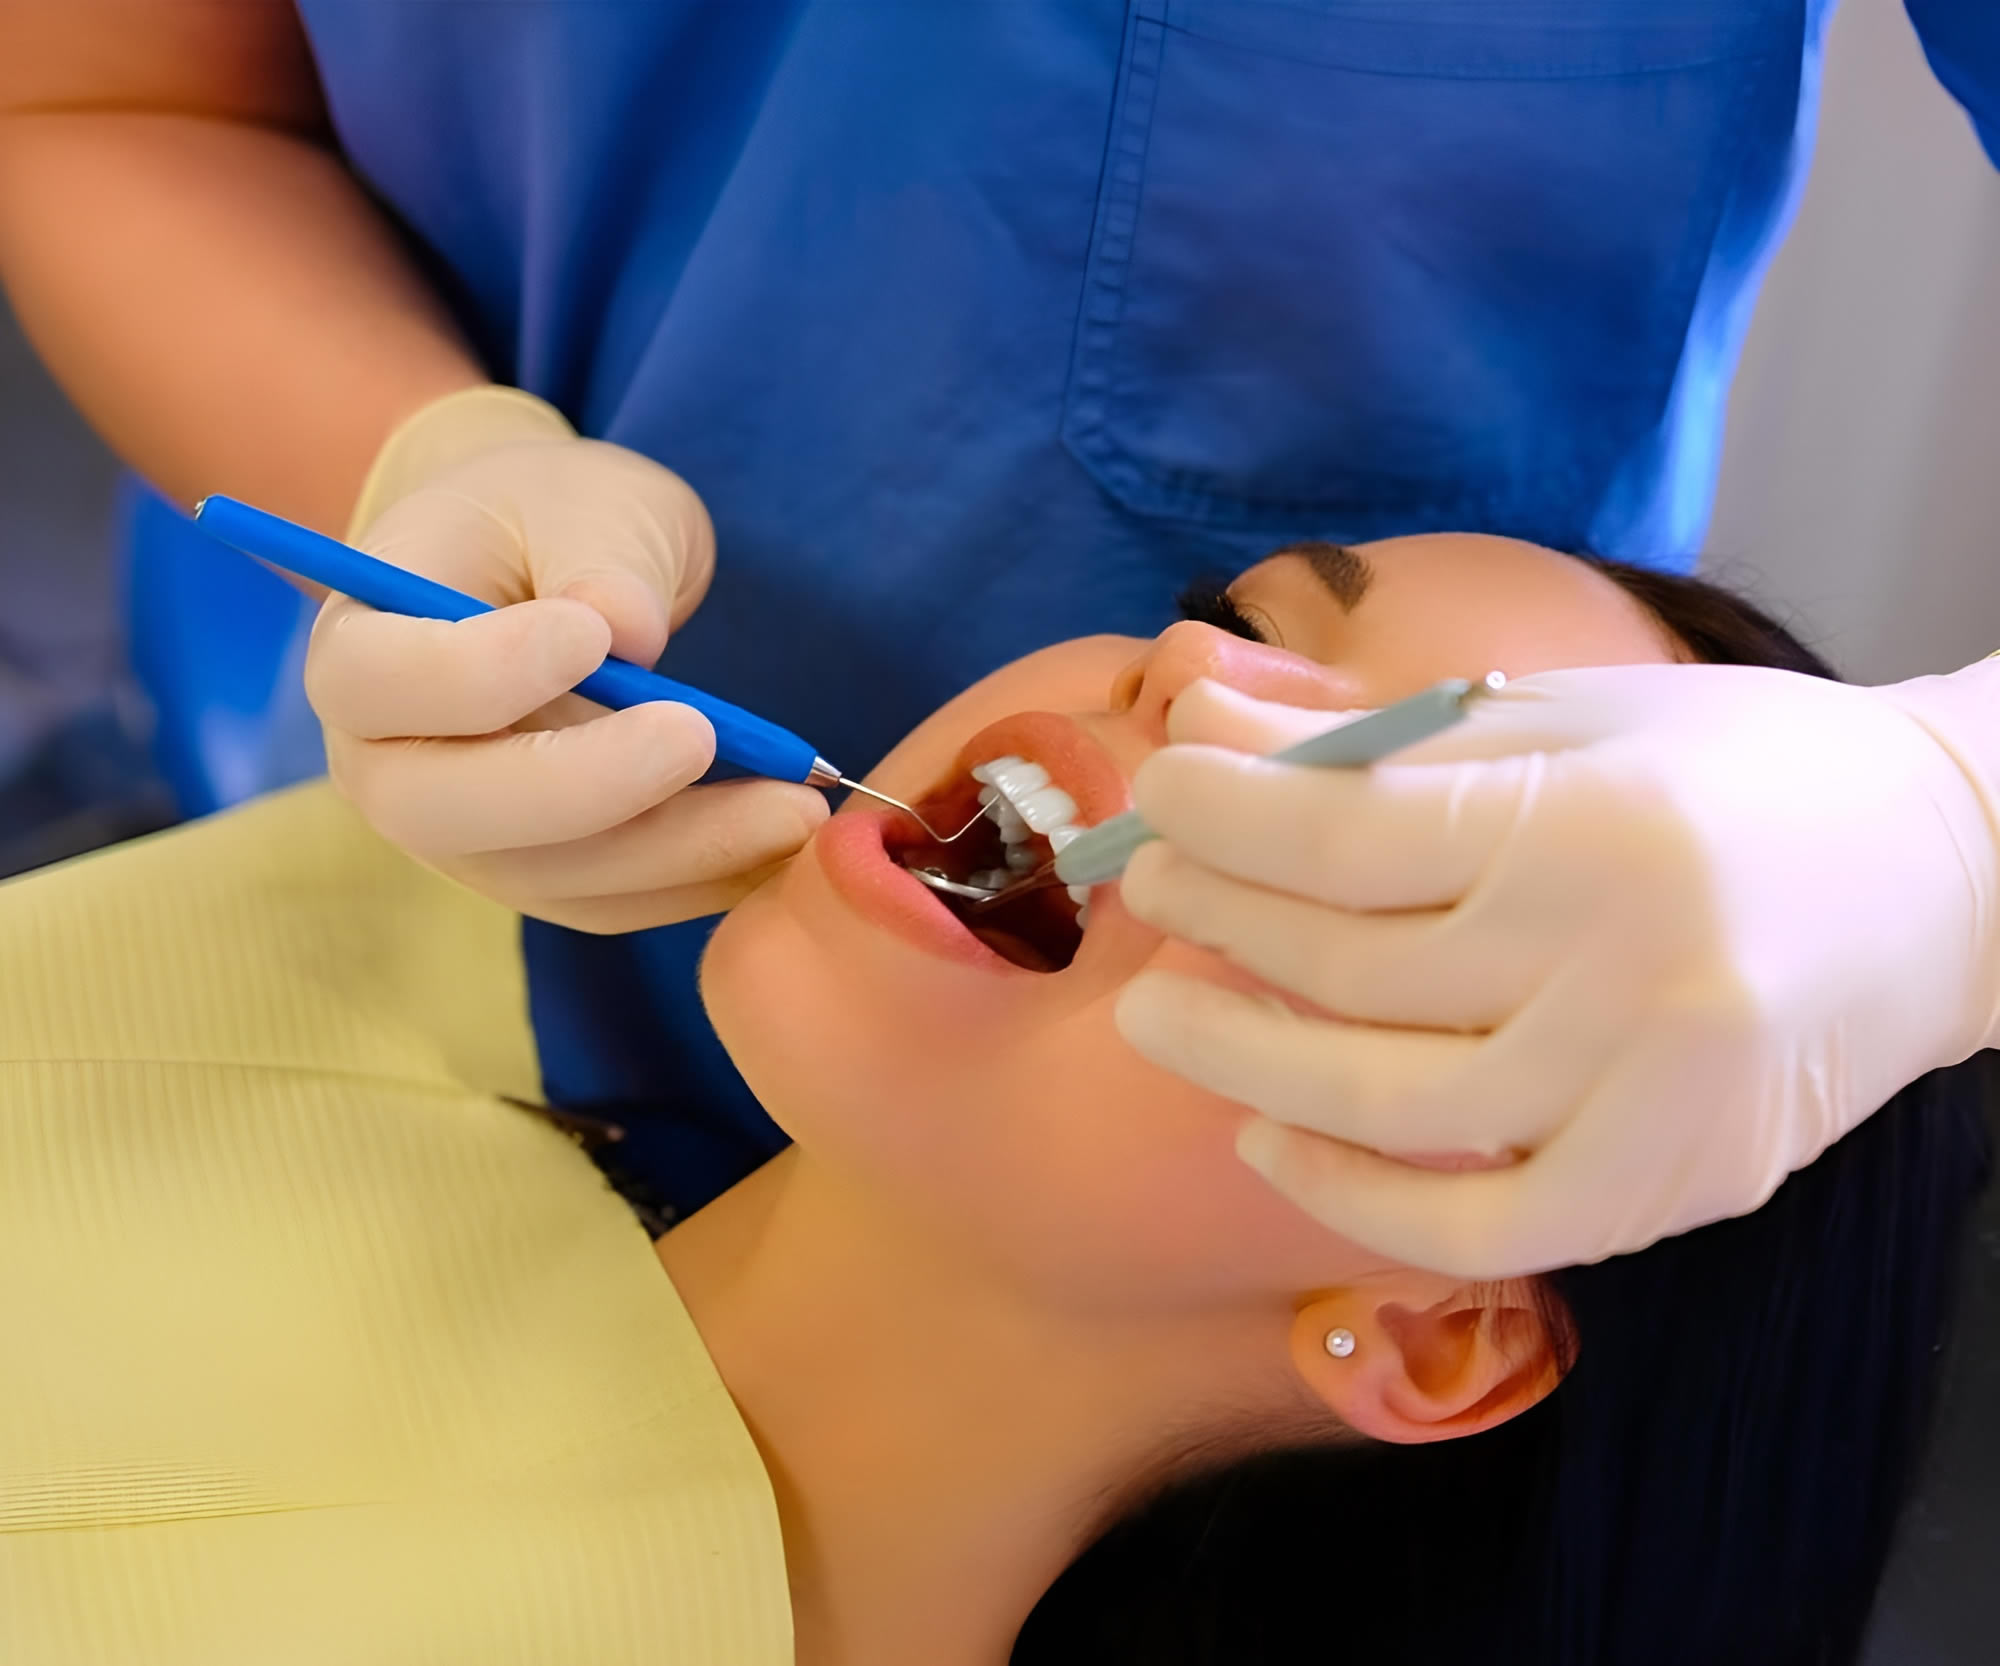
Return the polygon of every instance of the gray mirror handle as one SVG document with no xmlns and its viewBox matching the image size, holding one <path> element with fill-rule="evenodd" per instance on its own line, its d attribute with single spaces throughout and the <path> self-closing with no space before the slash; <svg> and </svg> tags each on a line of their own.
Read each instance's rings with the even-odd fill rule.
<svg viewBox="0 0 2000 1666">
<path fill-rule="evenodd" d="M 1312 737 L 1274 755 L 1278 761 L 1325 768 L 1352 768 L 1365 766 L 1446 729 L 1462 718 L 1470 694 L 1501 686 L 1497 672 L 1478 683 L 1450 678 L 1392 705 Z M 1098 885 L 1118 876 L 1138 847 L 1156 836 L 1136 811 L 1128 811 L 1084 832 L 1066 846 L 1054 863 L 1056 877 L 1066 884 Z"/>
</svg>

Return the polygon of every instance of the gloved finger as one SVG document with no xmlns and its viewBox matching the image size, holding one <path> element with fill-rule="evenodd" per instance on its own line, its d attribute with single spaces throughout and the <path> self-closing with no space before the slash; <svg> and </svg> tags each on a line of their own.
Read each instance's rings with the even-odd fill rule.
<svg viewBox="0 0 2000 1666">
<path fill-rule="evenodd" d="M 1536 1230 L 1532 1158 L 1511 1167 L 1468 1173 L 1416 1167 L 1361 1148 L 1260 1117 L 1250 1117 L 1237 1132 L 1236 1154 L 1276 1190 L 1318 1223 L 1368 1249 L 1403 1263 L 1467 1279 L 1492 1279 L 1530 1274 L 1566 1263 L 1558 1244 L 1577 1234 L 1577 1214 L 1592 1208 L 1589 1196 L 1543 1199 L 1540 1215 L 1550 1224 L 1545 1235 Z"/>
<path fill-rule="evenodd" d="M 526 560 L 526 537 L 518 514 L 510 507 L 503 511 L 460 488 L 430 485 L 411 492 L 389 505 L 358 538 L 358 547 L 377 558 L 425 576 L 500 608 L 535 597 Z"/>
<path fill-rule="evenodd" d="M 1534 1274 L 1576 1262 L 1578 1245 L 1615 1247 L 1621 1253 L 1642 1249 L 1661 1238 L 1734 1211 L 1726 1204 L 1685 1217 L 1674 1214 L 1674 1196 L 1655 1185 L 1660 1165 L 1696 1161 L 1684 1144 L 1633 1141 L 1616 1119 L 1581 1118 L 1566 1127 L 1553 1143 L 1508 1166 L 1477 1172 L 1449 1172 L 1417 1165 L 1263 1118 L 1248 1118 L 1237 1136 L 1237 1154 L 1286 1197 L 1322 1224 L 1386 1256 L 1470 1279 Z M 1754 1196 L 1767 1197 L 1784 1176 L 1780 1170 L 1763 1180 Z"/>
<path fill-rule="evenodd" d="M 307 696 L 325 726 L 369 741 L 401 737 L 490 735 L 513 724 L 573 687 L 603 662 L 612 638 L 603 620 L 594 610 L 569 599 L 526 602 L 454 623 L 383 614 L 343 596 L 328 600 L 314 625 L 305 668 Z"/>
<path fill-rule="evenodd" d="M 335 785 L 382 835 L 427 860 L 579 839 L 624 822 L 701 776 L 713 758 L 714 736 L 707 719 L 690 707 L 653 702 L 570 727 L 468 739 L 368 741 L 329 731 L 328 766 Z"/>
<path fill-rule="evenodd" d="M 1154 830 L 1209 867 L 1240 879 L 1350 910 L 1448 908 L 1468 891 L 1511 835 L 1541 789 L 1550 760 L 1536 754 L 1454 765 L 1410 766 L 1382 763 L 1365 770 L 1315 769 L 1205 746 L 1169 746 L 1146 759 L 1132 781 L 1135 806 Z"/>
<path fill-rule="evenodd" d="M 1510 1018 L 1546 974 L 1551 957 L 1567 940 L 1557 937 L 1531 939 L 1502 954 L 1474 955 L 1456 951 L 1465 927 L 1456 913 L 1428 910 L 1373 914 L 1351 912 L 1230 878 L 1157 841 L 1135 852 L 1120 881 L 1121 900 L 1134 917 L 1198 946 L 1213 950 L 1256 977 L 1352 1021 L 1412 1028 L 1460 1031 L 1491 1031 Z"/>
<path fill-rule="evenodd" d="M 600 935 L 623 934 L 725 913 L 781 870 L 785 864 L 781 860 L 720 880 L 697 885 L 672 886 L 646 892 L 551 901 L 535 898 L 517 900 L 502 896 L 495 897 L 518 912 L 578 931 Z"/>
<path fill-rule="evenodd" d="M 1472 698 L 1459 722 L 1394 754 L 1398 764 L 1478 761 L 1532 752 L 1561 753 L 1592 745 L 1644 723 L 1659 711 L 1662 673 L 1671 678 L 1686 668 L 1677 666 L 1595 667 L 1537 673 L 1508 682 L 1497 694 L 1481 693 Z M 1261 755 L 1274 752 L 1366 713 L 1365 708 L 1338 714 L 1299 708 L 1257 698 L 1209 679 L 1195 679 L 1178 695 L 1167 713 L 1170 743 L 1224 746 Z"/>
<path fill-rule="evenodd" d="M 611 626 L 611 654 L 650 668 L 665 651 L 669 629 L 668 600 L 659 588 L 636 573 L 616 566 L 583 570 L 566 577 L 537 574 L 538 592 L 584 603 L 600 615 Z M 553 590 L 540 589 L 544 582 L 557 584 Z"/>
<path fill-rule="evenodd" d="M 1527 1145 L 1516 1108 L 1462 1089 L 1487 1041 L 1481 1037 L 1350 1024 L 1300 1013 L 1273 997 L 1247 994 L 1192 978 L 1153 970 L 1134 979 L 1121 993 L 1114 1011 L 1120 1035 L 1148 1060 L 1208 1090 L 1281 1121 L 1384 1152 L 1413 1156 L 1502 1155 Z"/>
<path fill-rule="evenodd" d="M 614 653 L 648 666 L 664 651 L 670 623 L 684 618 L 704 594 L 713 566 L 713 534 L 705 508 L 686 483 L 651 461 L 616 446 L 579 441 L 536 450 L 526 477 L 518 449 L 476 458 L 390 505 L 368 528 L 361 544 L 368 552 L 501 606 L 534 598 L 570 596 L 599 611 L 611 628 Z"/>
<path fill-rule="evenodd" d="M 453 875 L 476 889 L 522 907 L 521 898 L 536 899 L 537 906 L 523 909 L 546 917 L 549 906 L 638 896 L 735 878 L 795 853 L 811 836 L 830 811 L 825 795 L 809 787 L 767 780 L 742 780 L 686 788 L 617 825 L 579 839 L 469 855 L 454 864 Z"/>
<path fill-rule="evenodd" d="M 714 566 L 714 538 L 710 518 L 697 493 L 675 474 L 633 451 L 599 441 L 581 440 L 541 458 L 557 475 L 546 484 L 563 488 L 526 494 L 506 506 L 518 521 L 536 595 L 581 595 L 604 607 L 622 657 L 650 665 L 664 650 L 668 629 L 688 616 L 705 592 Z M 505 482 L 496 479 L 484 488 L 488 496 L 504 502 Z M 482 485 L 471 470 L 456 478 L 468 488 Z M 497 456 L 488 462 L 496 471 L 506 464 Z"/>
</svg>

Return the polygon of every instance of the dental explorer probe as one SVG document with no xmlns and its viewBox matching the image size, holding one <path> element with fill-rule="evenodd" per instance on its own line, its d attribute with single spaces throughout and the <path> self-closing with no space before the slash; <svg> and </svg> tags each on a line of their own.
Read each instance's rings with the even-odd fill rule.
<svg viewBox="0 0 2000 1666">
<path fill-rule="evenodd" d="M 1506 676 L 1496 669 L 1476 682 L 1450 678 L 1403 700 L 1315 736 L 1272 755 L 1274 761 L 1323 768 L 1363 767 L 1452 726 L 1461 719 L 1470 698 L 1504 688 Z M 1127 811 L 1081 833 L 1051 860 L 998 890 L 981 893 L 964 912 L 977 915 L 1023 894 L 1055 884 L 1095 886 L 1118 876 L 1138 847 L 1157 837 L 1136 811 Z M 963 896 L 974 887 L 954 887 L 954 894 Z"/>
<path fill-rule="evenodd" d="M 218 541 L 265 564 L 319 584 L 385 613 L 454 622 L 494 610 L 491 604 L 368 555 L 344 543 L 222 495 L 211 495 L 195 506 L 194 523 Z M 704 714 L 715 730 L 717 758 L 756 774 L 825 789 L 843 788 L 866 795 L 910 815 L 938 843 L 951 843 L 985 818 L 983 809 L 954 834 L 942 835 L 908 805 L 845 776 L 799 736 L 726 701 L 622 659 L 609 657 L 573 691 L 614 710 L 658 700 L 685 704 Z"/>
</svg>

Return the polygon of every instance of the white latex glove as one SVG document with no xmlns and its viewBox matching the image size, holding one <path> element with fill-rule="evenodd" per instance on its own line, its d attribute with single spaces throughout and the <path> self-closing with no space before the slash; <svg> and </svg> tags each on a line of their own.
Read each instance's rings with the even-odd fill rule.
<svg viewBox="0 0 2000 1666">
<path fill-rule="evenodd" d="M 720 911 L 808 837 L 828 810 L 821 794 L 803 786 L 756 780 L 690 787 L 714 757 L 710 724 L 689 707 L 656 703 L 613 713 L 566 692 L 611 654 L 650 665 L 705 592 L 713 569 L 713 529 L 696 493 L 668 469 L 626 448 L 578 437 L 555 409 L 521 391 L 487 386 L 454 394 L 423 409 L 389 438 L 359 499 L 347 538 L 372 554 L 499 605 L 498 611 L 456 623 L 402 618 L 333 596 L 316 621 L 305 669 L 308 694 L 323 723 L 332 781 L 387 838 L 471 888 L 525 913 L 593 932 L 627 931 Z"/>
<path fill-rule="evenodd" d="M 1368 771 L 1311 770 L 1258 758 L 1326 726 L 1326 715 L 1266 704 L 1208 682 L 1192 685 L 1169 715 L 1172 744 L 1137 773 L 1135 804 L 1165 839 L 1138 852 L 1123 879 L 1123 900 L 1139 917 L 1221 954 L 1290 997 L 1248 995 L 1157 971 L 1133 981 L 1117 1008 L 1122 1034 L 1152 1061 L 1261 1112 L 1240 1130 L 1239 1155 L 1324 1224 L 1384 1254 L 1460 1276 L 1492 1279 L 1593 1261 L 1760 1205 L 1783 1180 L 1916 1077 L 1994 1043 L 2000 960 L 2000 662 L 1872 690 L 1752 667 L 1650 666 L 1544 673 L 1477 702 L 1463 724 Z"/>
</svg>

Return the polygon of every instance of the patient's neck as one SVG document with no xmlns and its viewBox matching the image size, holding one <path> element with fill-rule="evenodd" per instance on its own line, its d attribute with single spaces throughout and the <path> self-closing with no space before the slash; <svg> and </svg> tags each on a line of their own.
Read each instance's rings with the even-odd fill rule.
<svg viewBox="0 0 2000 1666">
<path fill-rule="evenodd" d="M 1137 1320 L 1052 1313 L 1006 1283 L 792 1149 L 660 1241 L 660 1255 L 757 1441 L 774 1484 L 786 1543 L 800 1666 L 1002 1666 L 1021 1621 L 1127 1488 L 1195 1439 L 1294 1404 L 1282 1364 L 1288 1311 L 1278 1302 L 1269 1311 Z"/>
</svg>

